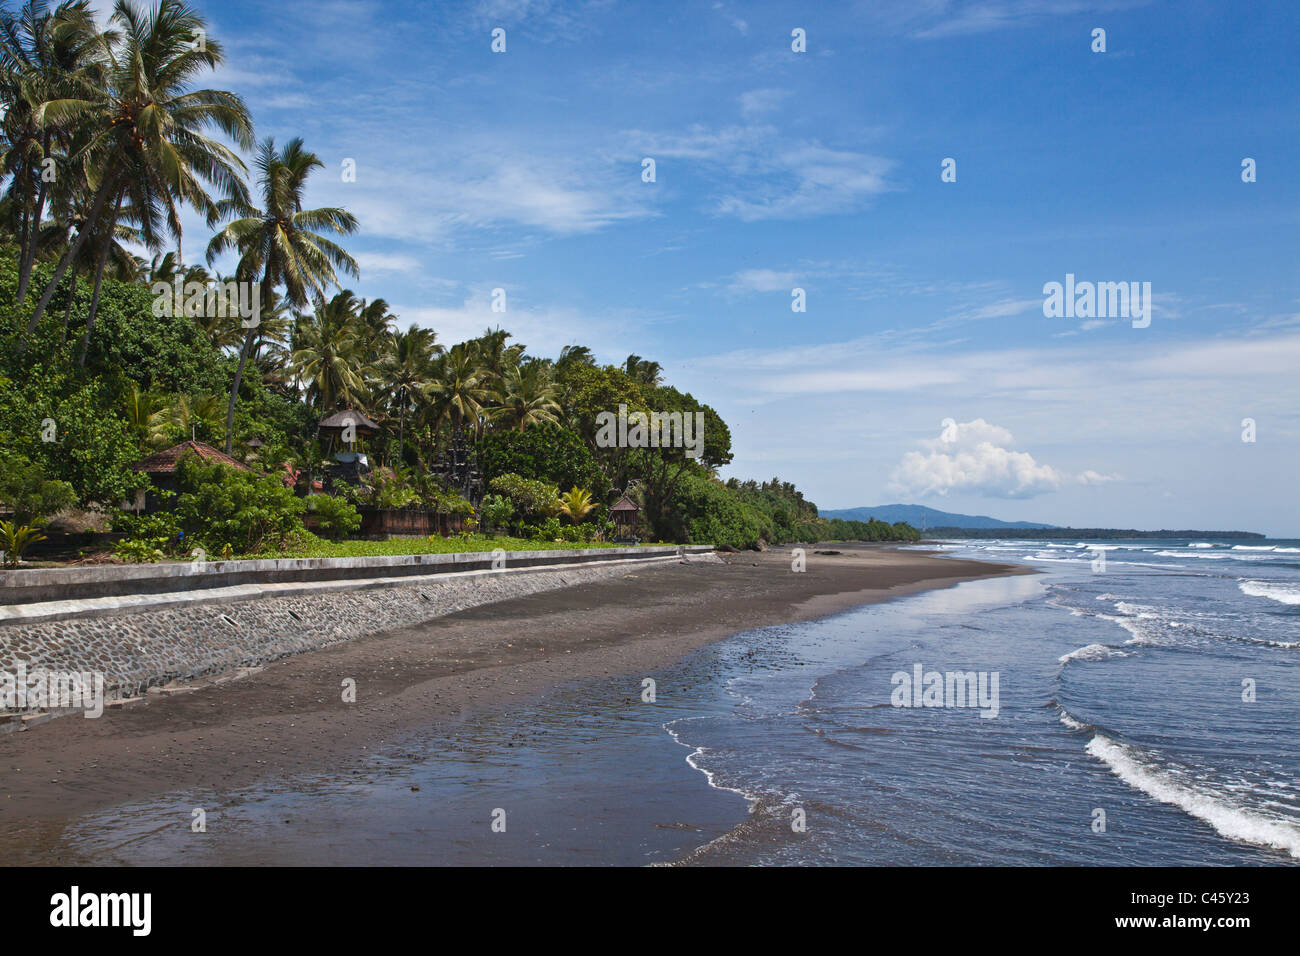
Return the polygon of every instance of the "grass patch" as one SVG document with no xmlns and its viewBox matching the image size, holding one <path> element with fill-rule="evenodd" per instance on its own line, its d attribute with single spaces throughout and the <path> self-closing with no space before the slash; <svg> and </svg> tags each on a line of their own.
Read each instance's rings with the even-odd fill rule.
<svg viewBox="0 0 1300 956">
<path fill-rule="evenodd" d="M 238 555 L 239 559 L 269 559 L 291 557 L 316 558 L 333 558 L 387 556 L 423 554 L 490 552 L 498 548 L 507 551 L 546 550 L 564 550 L 619 547 L 610 543 L 545 541 L 507 537 L 488 537 L 482 536 L 397 539 L 382 541 L 353 540 L 329 541 L 308 534 L 297 544 L 273 551 Z"/>
</svg>

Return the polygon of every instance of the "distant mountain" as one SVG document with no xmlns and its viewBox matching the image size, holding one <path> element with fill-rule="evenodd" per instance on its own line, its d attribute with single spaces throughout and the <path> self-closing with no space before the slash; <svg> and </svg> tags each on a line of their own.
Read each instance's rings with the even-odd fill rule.
<svg viewBox="0 0 1300 956">
<path fill-rule="evenodd" d="M 974 516 L 945 512 L 919 505 L 892 504 L 876 507 L 862 507 L 838 510 L 819 510 L 820 517 L 864 521 L 872 518 L 889 523 L 905 521 L 917 529 L 943 527 L 977 529 L 1048 529 L 1056 526 L 1041 523 L 1025 522 L 1009 522 L 986 516 Z"/>
</svg>

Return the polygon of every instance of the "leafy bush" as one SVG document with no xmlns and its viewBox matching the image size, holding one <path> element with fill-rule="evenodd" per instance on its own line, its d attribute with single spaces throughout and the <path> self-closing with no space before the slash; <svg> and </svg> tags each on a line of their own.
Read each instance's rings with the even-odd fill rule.
<svg viewBox="0 0 1300 956">
<path fill-rule="evenodd" d="M 480 516 L 486 530 L 506 526 L 514 514 L 514 508 L 510 501 L 501 496 L 489 494 L 484 497 L 480 505 Z"/>
<path fill-rule="evenodd" d="M 544 520 L 540 525 L 536 526 L 532 536 L 534 540 L 552 542 L 558 540 L 567 540 L 562 537 L 565 529 L 558 518 L 552 517 Z"/>
<path fill-rule="evenodd" d="M 114 546 L 114 552 L 117 557 L 129 563 L 156 563 L 165 557 L 164 552 L 160 549 L 166 539 L 151 539 L 135 538 L 117 542 Z"/>
<path fill-rule="evenodd" d="M 41 466 L 14 452 L 0 449 L 0 502 L 12 512 L 15 525 L 25 525 L 39 521 L 75 503 L 76 495 L 72 485 L 64 481 L 47 479 Z"/>
<path fill-rule="evenodd" d="M 436 485 L 432 485 L 420 496 L 424 506 L 438 514 L 469 517 L 474 514 L 474 509 L 471 503 L 454 491 L 448 491 Z"/>
<path fill-rule="evenodd" d="M 112 531 L 125 533 L 129 539 L 144 542 L 153 542 L 152 547 L 158 547 L 171 554 L 180 554 L 184 552 L 185 538 L 179 519 L 174 512 L 162 511 L 150 514 L 136 514 L 129 512 L 119 511 L 114 514 L 111 520 Z"/>
<path fill-rule="evenodd" d="M 547 423 L 528 427 L 523 434 L 512 430 L 488 432 L 479 444 L 480 463 L 486 479 L 490 480 L 501 475 L 514 474 L 528 479 L 552 481 L 559 487 L 577 486 L 591 489 L 597 498 L 604 498 L 610 484 L 587 444 L 576 431 L 556 423 Z"/>
<path fill-rule="evenodd" d="M 220 464 L 204 465 L 191 455 L 182 457 L 177 467 L 177 476 L 182 492 L 178 500 L 176 513 L 186 534 L 197 539 L 212 553 L 248 553 L 285 541 L 288 537 L 304 530 L 299 516 L 306 506 L 277 476 L 264 476 L 242 471 Z"/>
<path fill-rule="evenodd" d="M 360 528 L 361 518 L 355 507 L 344 499 L 327 495 L 312 495 L 306 499 L 307 510 L 317 518 L 317 529 L 321 537 L 333 540 L 337 540 L 355 532 Z"/>
<path fill-rule="evenodd" d="M 489 485 L 491 491 L 509 500 L 518 517 L 523 520 L 553 517 L 558 511 L 558 489 L 556 485 L 543 481 L 527 479 L 515 474 L 499 475 L 491 481 Z"/>
</svg>

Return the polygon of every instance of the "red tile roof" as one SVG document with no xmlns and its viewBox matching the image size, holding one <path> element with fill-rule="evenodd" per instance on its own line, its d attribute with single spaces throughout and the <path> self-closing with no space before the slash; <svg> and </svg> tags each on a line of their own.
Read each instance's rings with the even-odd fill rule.
<svg viewBox="0 0 1300 956">
<path fill-rule="evenodd" d="M 134 471 L 152 474 L 170 474 L 175 472 L 177 463 L 184 453 L 193 452 L 204 463 L 218 463 L 246 471 L 252 471 L 247 466 L 210 445 L 192 440 L 188 440 L 177 445 L 149 456 L 132 466 Z"/>
</svg>

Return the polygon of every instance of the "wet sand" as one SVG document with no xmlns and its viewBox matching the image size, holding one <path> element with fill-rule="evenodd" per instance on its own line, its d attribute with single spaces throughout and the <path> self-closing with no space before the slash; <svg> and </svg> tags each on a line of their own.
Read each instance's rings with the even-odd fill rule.
<svg viewBox="0 0 1300 956">
<path fill-rule="evenodd" d="M 975 578 L 1027 572 L 1023 567 L 946 559 L 928 553 L 873 546 L 830 545 L 839 555 L 808 554 L 806 573 L 791 573 L 789 551 L 721 555 L 723 563 L 693 562 L 631 569 L 622 577 L 501 602 L 280 661 L 246 678 L 169 697 L 153 697 L 95 720 L 64 718 L 0 739 L 0 853 L 9 862 L 58 863 L 62 854 L 49 852 L 72 821 L 95 811 L 176 791 L 237 788 L 271 776 L 318 772 L 343 772 L 364 758 L 416 731 L 450 720 L 515 708 L 567 682 L 645 673 L 714 641 L 754 627 L 816 618 L 861 605 Z M 356 703 L 343 703 L 341 684 L 355 680 Z"/>
</svg>

